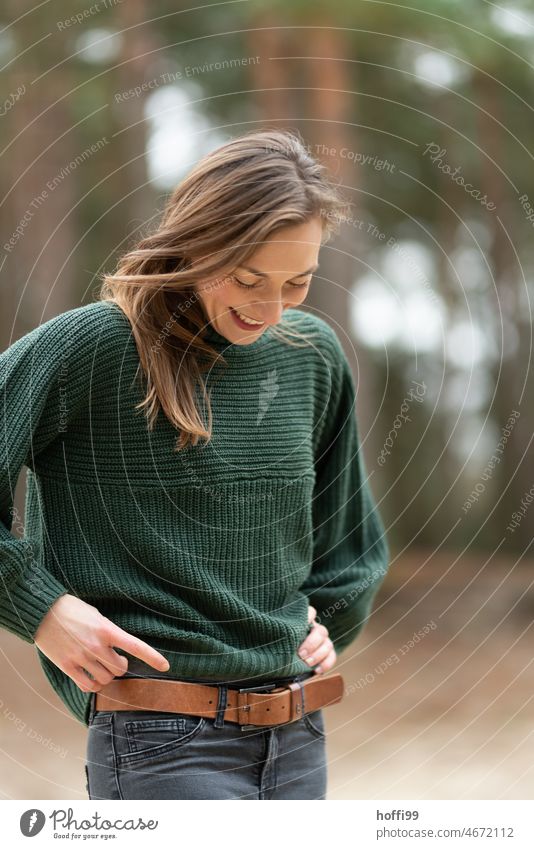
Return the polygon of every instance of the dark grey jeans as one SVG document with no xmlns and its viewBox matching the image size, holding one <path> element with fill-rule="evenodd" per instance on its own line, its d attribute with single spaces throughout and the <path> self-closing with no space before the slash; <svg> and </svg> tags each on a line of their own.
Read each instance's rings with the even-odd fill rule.
<svg viewBox="0 0 534 849">
<path fill-rule="evenodd" d="M 312 712 L 286 725 L 241 730 L 237 723 L 181 714 L 146 711 L 130 711 L 94 712 L 94 694 L 91 701 L 85 769 L 88 795 L 91 800 L 224 799 L 324 800 L 326 796 L 327 774 L 325 729 L 322 709 Z"/>
</svg>

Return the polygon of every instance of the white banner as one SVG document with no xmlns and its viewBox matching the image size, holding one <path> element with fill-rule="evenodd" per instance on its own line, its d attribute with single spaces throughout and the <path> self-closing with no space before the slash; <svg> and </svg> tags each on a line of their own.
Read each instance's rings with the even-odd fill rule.
<svg viewBox="0 0 534 849">
<path fill-rule="evenodd" d="M 168 847 L 217 845 L 217 849 L 234 849 L 240 843 L 272 849 L 274 844 L 345 849 L 367 849 L 371 846 L 419 849 L 446 847 L 508 847 L 512 849 L 533 849 L 532 801 L 461 800 L 405 801 L 381 800 L 327 801 L 320 804 L 315 801 L 282 802 L 274 813 L 270 807 L 262 807 L 263 813 L 244 801 L 238 814 L 233 801 L 230 805 L 223 801 L 59 801 L 55 800 L 15 801 L 1 801 L 3 829 L 2 845 L 11 847 L 28 846 L 28 838 L 36 837 L 34 847 L 57 846 L 67 841 L 82 844 L 122 846 Z M 201 807 L 216 807 L 217 811 L 204 812 Z"/>
</svg>

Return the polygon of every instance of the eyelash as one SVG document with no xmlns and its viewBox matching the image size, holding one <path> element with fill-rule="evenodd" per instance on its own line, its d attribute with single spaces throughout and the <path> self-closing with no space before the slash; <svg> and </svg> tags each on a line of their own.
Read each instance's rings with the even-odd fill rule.
<svg viewBox="0 0 534 849">
<path fill-rule="evenodd" d="M 236 284 L 243 288 L 250 289 L 256 288 L 257 284 L 247 284 L 243 283 L 234 275 L 232 275 L 234 280 Z M 306 282 L 301 284 L 291 283 L 288 284 L 296 288 L 303 288 L 309 285 L 310 280 Z"/>
</svg>

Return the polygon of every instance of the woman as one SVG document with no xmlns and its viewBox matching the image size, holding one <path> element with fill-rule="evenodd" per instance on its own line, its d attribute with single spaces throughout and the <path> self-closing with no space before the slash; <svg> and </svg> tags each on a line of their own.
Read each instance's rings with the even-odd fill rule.
<svg viewBox="0 0 534 849">
<path fill-rule="evenodd" d="M 158 229 L 123 257 L 116 274 L 105 276 L 98 301 L 54 317 L 13 344 L 1 357 L 2 491 L 0 625 L 36 646 L 46 676 L 71 713 L 88 727 L 87 790 L 91 799 L 324 799 L 326 795 L 325 735 L 322 706 L 340 700 L 339 675 L 324 676 L 361 629 L 387 567 L 388 551 L 381 522 L 367 483 L 357 436 L 352 375 L 339 340 L 326 321 L 298 309 L 308 293 L 320 247 L 347 206 L 295 134 L 268 130 L 236 138 L 204 157 L 172 193 Z M 11 536 L 12 488 L 23 465 L 28 467 L 24 538 Z"/>
</svg>

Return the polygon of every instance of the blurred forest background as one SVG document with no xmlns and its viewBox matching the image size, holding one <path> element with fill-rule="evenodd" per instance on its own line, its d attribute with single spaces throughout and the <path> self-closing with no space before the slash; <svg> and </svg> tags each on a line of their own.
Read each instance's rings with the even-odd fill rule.
<svg viewBox="0 0 534 849">
<path fill-rule="evenodd" d="M 139 0 L 55 1 L 35 4 L 5 0 L 0 14 L 1 144 L 0 341 L 2 348 L 51 316 L 94 299 L 102 272 L 114 270 L 117 258 L 158 220 L 166 195 L 204 153 L 244 131 L 277 127 L 298 130 L 314 155 L 325 163 L 352 203 L 353 214 L 323 251 L 306 305 L 333 325 L 350 357 L 358 387 L 358 420 L 367 467 L 394 554 L 394 564 L 368 630 L 351 655 L 355 682 L 406 638 L 406 624 L 393 636 L 404 611 L 414 611 L 414 629 L 429 621 L 428 598 L 442 616 L 446 603 L 435 595 L 436 576 L 449 575 L 450 605 L 462 600 L 437 636 L 426 640 L 427 661 L 413 653 L 395 673 L 400 688 L 445 646 L 455 669 L 503 623 L 509 623 L 514 662 L 466 714 L 472 716 L 502 691 L 509 699 L 498 721 L 529 706 L 529 649 L 519 659 L 517 640 L 527 638 L 532 616 L 526 558 L 531 557 L 533 474 L 531 441 L 534 401 L 531 372 L 534 220 L 533 115 L 534 2 L 519 0 L 499 6 L 484 0 L 414 0 L 392 3 L 375 0 L 270 1 L 236 0 L 211 4 Z M 527 793 L 529 764 L 502 765 L 495 784 L 485 784 L 486 762 L 466 782 L 441 785 L 436 797 Z M 392 789 L 392 795 L 424 797 L 429 777 L 419 769 L 412 781 Z M 3 633 L 3 672 L 20 686 L 9 653 L 29 648 Z M 35 798 L 68 797 L 76 777 L 55 788 L 36 778 Z M 514 726 L 515 740 L 502 746 L 532 761 L 529 731 Z M 448 642 L 483 609 L 486 617 L 458 651 Z M 430 705 L 418 725 L 449 710 L 450 681 L 440 689 L 444 703 Z M 362 779 L 349 787 L 351 793 L 389 795 L 379 777 L 374 785 Z M 370 738 L 389 723 L 376 710 L 369 720 Z M 489 643 L 488 665 L 507 655 L 502 643 Z M 20 760 L 20 739 L 12 742 L 5 720 L 5 743 Z M 485 666 L 475 659 L 469 666 L 475 683 Z M 4 796 L 23 791 L 22 771 L 18 782 Z M 40 699 L 56 706 L 43 683 Z M 414 708 L 409 695 L 399 714 Z M 435 661 L 437 689 L 442 661 Z M 71 746 L 80 745 L 74 727 Z"/>
</svg>

